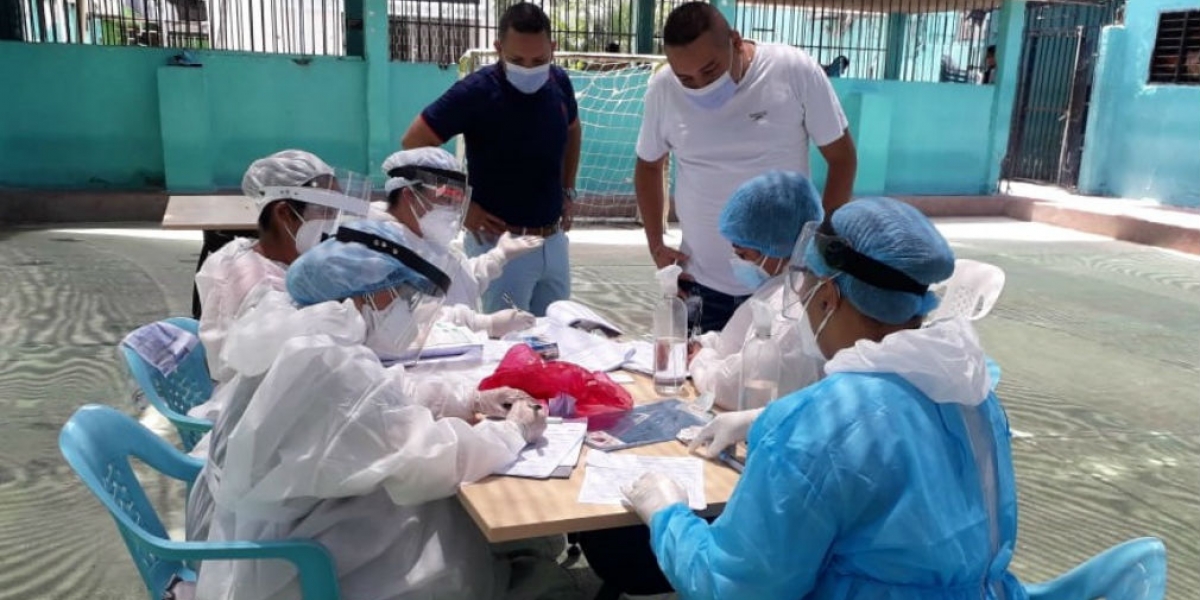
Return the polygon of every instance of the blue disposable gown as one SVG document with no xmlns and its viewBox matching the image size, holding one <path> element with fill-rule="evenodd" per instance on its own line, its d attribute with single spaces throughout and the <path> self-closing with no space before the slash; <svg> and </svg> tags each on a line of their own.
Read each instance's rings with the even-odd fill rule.
<svg viewBox="0 0 1200 600">
<path fill-rule="evenodd" d="M 746 469 L 722 516 L 709 526 L 680 503 L 656 513 L 651 520 L 652 547 L 665 574 L 684 599 L 945 599 L 1024 598 L 1024 591 L 1008 569 L 1017 528 L 1017 506 L 1006 415 L 991 390 L 985 359 L 969 322 L 956 319 L 924 329 L 895 333 L 880 343 L 862 342 L 837 354 L 826 366 L 827 378 L 768 406 L 751 428 Z"/>
</svg>

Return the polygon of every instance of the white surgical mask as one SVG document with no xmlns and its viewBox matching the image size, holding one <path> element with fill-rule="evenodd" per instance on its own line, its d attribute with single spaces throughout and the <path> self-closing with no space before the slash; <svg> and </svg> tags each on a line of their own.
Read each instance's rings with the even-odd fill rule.
<svg viewBox="0 0 1200 600">
<path fill-rule="evenodd" d="M 397 298 L 385 309 L 379 310 L 368 304 L 363 307 L 363 315 L 367 328 L 365 345 L 381 357 L 393 358 L 402 356 L 414 340 L 418 332 L 413 322 L 413 316 L 407 302 Z"/>
<path fill-rule="evenodd" d="M 722 75 L 711 83 L 701 88 L 695 89 L 683 87 L 683 90 L 690 101 L 698 107 L 707 110 L 715 110 L 725 105 L 737 92 L 738 84 L 734 82 L 731 74 L 734 51 L 731 41 L 730 52 L 730 68 Z"/>
<path fill-rule="evenodd" d="M 544 86 L 548 80 L 550 71 L 550 63 L 534 67 L 523 67 L 506 61 L 504 65 L 506 78 L 513 87 L 525 94 L 534 94 Z"/>
<path fill-rule="evenodd" d="M 333 228 L 334 221 L 327 219 L 312 219 L 304 222 L 297 231 L 294 237 L 297 253 L 302 254 L 316 246 L 322 242 L 322 236 Z"/>
<path fill-rule="evenodd" d="M 427 212 L 419 220 L 419 226 L 424 239 L 435 245 L 445 247 L 449 245 L 458 234 L 459 223 L 457 210 L 437 208 Z"/>
<path fill-rule="evenodd" d="M 827 280 L 822 280 L 814 286 L 808 298 L 803 304 L 802 314 L 804 315 L 804 323 L 798 325 L 801 329 L 801 350 L 804 355 L 818 362 L 818 366 L 824 363 L 827 359 L 819 345 L 819 336 L 827 325 L 834 311 L 827 312 L 821 322 L 814 331 L 811 322 L 808 322 L 808 306 L 812 302 L 821 286 L 825 284 Z"/>
<path fill-rule="evenodd" d="M 771 277 L 760 264 L 734 256 L 729 260 L 735 277 L 742 285 L 756 290 L 764 284 Z"/>
</svg>

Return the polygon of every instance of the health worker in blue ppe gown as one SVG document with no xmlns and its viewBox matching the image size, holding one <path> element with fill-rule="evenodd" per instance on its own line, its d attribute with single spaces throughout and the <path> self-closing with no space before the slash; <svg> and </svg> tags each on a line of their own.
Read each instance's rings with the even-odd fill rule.
<svg viewBox="0 0 1200 600">
<path fill-rule="evenodd" d="M 720 234 L 733 245 L 734 256 L 729 260 L 735 277 L 747 287 L 756 291 L 749 298 L 765 303 L 774 315 L 770 334 L 780 350 L 786 368 L 779 374 L 778 393 L 782 396 L 806 386 L 820 378 L 823 361 L 804 355 L 799 337 L 807 324 L 802 321 L 783 318 L 784 291 L 790 257 L 804 226 L 810 222 L 820 222 L 824 217 L 820 194 L 805 176 L 795 172 L 772 171 L 754 178 L 738 188 L 723 209 L 720 218 Z M 713 393 L 716 405 L 729 410 L 737 409 L 742 369 L 742 348 L 753 335 L 753 301 L 739 306 L 722 330 L 703 333 L 690 346 L 689 373 L 698 393 Z"/>
<path fill-rule="evenodd" d="M 827 358 L 825 379 L 758 410 L 721 414 L 698 437 L 712 452 L 745 439 L 748 454 L 744 472 L 722 515 L 710 524 L 688 510 L 685 491 L 665 475 L 649 473 L 624 490 L 626 499 L 651 528 L 651 545 L 666 576 L 682 598 L 963 600 L 1025 598 L 1025 591 L 1009 570 L 1017 529 L 1017 508 L 1007 417 L 990 388 L 983 350 L 969 321 L 956 319 L 921 328 L 922 318 L 938 303 L 927 287 L 950 276 L 955 264 L 952 250 L 930 222 L 915 209 L 889 198 L 851 200 L 802 241 L 790 267 L 788 316 L 807 319 L 814 335 L 805 338 L 805 351 Z"/>
</svg>

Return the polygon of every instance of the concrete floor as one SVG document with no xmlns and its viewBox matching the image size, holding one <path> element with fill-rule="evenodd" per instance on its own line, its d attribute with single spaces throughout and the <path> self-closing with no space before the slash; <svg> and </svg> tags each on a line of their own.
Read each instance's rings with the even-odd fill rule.
<svg viewBox="0 0 1200 600">
<path fill-rule="evenodd" d="M 1200 262 L 1197 258 L 1031 223 L 1000 220 L 938 222 L 961 256 L 998 264 L 1009 274 L 1006 290 L 994 312 L 979 325 L 986 346 L 1005 371 L 999 391 L 1010 415 L 1021 506 L 1020 535 L 1013 568 L 1024 580 L 1034 581 L 1052 577 L 1107 547 L 1129 538 L 1151 534 L 1167 540 L 1170 566 L 1169 598 L 1181 600 L 1200 597 L 1200 322 Z M 131 410 L 131 387 L 116 359 L 115 345 L 126 332 L 146 322 L 190 312 L 190 282 L 199 245 L 197 234 L 164 232 L 151 227 L 0 230 L 0 445 L 0 599 L 134 599 L 146 596 L 110 519 L 62 461 L 56 443 L 58 430 L 76 407 L 93 401 Z M 572 234 L 576 298 L 608 313 L 637 334 L 646 330 L 655 289 L 640 230 L 583 230 Z M 156 485 L 152 493 L 172 519 L 178 519 L 180 495 Z M 595 582 L 583 568 L 575 569 L 583 596 L 594 591 Z"/>
</svg>

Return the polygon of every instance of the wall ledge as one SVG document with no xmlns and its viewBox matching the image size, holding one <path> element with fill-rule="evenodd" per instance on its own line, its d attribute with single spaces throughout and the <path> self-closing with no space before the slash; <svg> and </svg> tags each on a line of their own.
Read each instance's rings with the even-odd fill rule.
<svg viewBox="0 0 1200 600">
<path fill-rule="evenodd" d="M 1200 211 L 1166 206 L 1154 209 L 1154 214 L 1129 214 L 1097 207 L 1093 210 L 1073 204 L 1015 196 L 896 196 L 932 218 L 1002 218 L 1041 223 L 1109 237 L 1119 240 L 1200 255 Z M 170 194 L 164 191 L 96 191 L 0 189 L 0 226 L 72 223 L 111 223 L 115 222 L 160 223 Z M 241 195 L 239 190 L 206 191 L 205 195 Z"/>
</svg>

